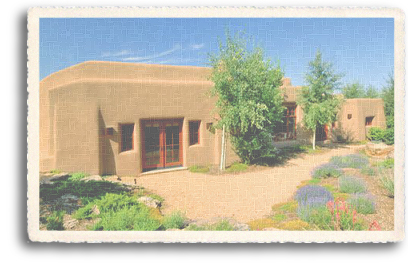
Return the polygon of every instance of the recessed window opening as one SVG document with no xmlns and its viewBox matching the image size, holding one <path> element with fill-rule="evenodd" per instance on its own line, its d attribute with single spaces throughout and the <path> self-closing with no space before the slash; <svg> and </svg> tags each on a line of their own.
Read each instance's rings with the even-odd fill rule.
<svg viewBox="0 0 408 265">
<path fill-rule="evenodd" d="M 134 124 L 120 124 L 121 142 L 121 152 L 132 150 L 133 150 L 133 140 Z"/>
<path fill-rule="evenodd" d="M 190 145 L 200 144 L 199 130 L 201 122 L 199 121 L 190 121 L 189 124 L 189 141 Z"/>
<path fill-rule="evenodd" d="M 349 119 L 353 118 L 352 117 L 352 114 L 348 114 L 347 117 Z"/>
<path fill-rule="evenodd" d="M 371 117 L 366 117 L 365 125 L 367 126 L 371 126 L 374 118 L 374 116 L 369 116 Z"/>
</svg>

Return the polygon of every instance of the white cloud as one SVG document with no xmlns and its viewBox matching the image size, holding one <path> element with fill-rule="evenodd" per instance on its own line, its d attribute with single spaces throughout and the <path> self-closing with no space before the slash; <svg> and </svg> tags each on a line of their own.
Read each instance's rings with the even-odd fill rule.
<svg viewBox="0 0 408 265">
<path fill-rule="evenodd" d="M 169 55 L 181 49 L 181 45 L 177 44 L 170 49 L 160 53 L 142 57 L 130 57 L 124 58 L 121 60 L 126 61 L 136 61 L 134 62 L 141 61 L 148 61 L 154 59 L 155 59 Z"/>
<path fill-rule="evenodd" d="M 115 57 L 127 55 L 131 54 L 133 53 L 129 50 L 120 50 L 122 51 L 111 53 L 113 52 L 106 52 L 102 53 L 101 57 Z"/>
<path fill-rule="evenodd" d="M 201 49 L 206 45 L 203 43 L 199 44 L 191 44 L 190 47 L 192 50 L 197 50 Z"/>
</svg>

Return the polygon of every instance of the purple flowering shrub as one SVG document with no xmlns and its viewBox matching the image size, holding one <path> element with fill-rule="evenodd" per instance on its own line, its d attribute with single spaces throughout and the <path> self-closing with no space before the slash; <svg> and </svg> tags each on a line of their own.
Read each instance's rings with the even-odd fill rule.
<svg viewBox="0 0 408 265">
<path fill-rule="evenodd" d="M 341 168 L 334 164 L 330 163 L 325 163 L 327 164 L 323 164 L 313 169 L 311 173 L 312 177 L 316 179 L 322 179 L 332 177 L 337 178 L 343 175 L 343 171 Z"/>
<path fill-rule="evenodd" d="M 331 158 L 330 163 L 331 163 L 341 168 L 354 168 L 361 169 L 369 165 L 369 159 L 366 157 L 359 154 L 349 154 L 351 155 L 341 156 L 335 156 Z"/>
<path fill-rule="evenodd" d="M 313 211 L 326 206 L 327 202 L 334 200 L 333 196 L 330 191 L 323 187 L 314 185 L 308 185 L 301 188 L 296 192 L 295 196 L 295 200 L 298 201 L 298 215 L 302 221 L 309 221 L 310 216 Z"/>
</svg>

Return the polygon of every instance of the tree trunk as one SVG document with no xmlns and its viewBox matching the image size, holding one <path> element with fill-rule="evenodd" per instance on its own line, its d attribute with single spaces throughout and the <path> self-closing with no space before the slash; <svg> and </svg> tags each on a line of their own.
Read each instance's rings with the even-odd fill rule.
<svg viewBox="0 0 408 265">
<path fill-rule="evenodd" d="M 316 135 L 316 130 L 317 129 L 313 130 L 313 144 L 312 142 L 313 146 L 313 150 L 315 150 Z"/>
</svg>

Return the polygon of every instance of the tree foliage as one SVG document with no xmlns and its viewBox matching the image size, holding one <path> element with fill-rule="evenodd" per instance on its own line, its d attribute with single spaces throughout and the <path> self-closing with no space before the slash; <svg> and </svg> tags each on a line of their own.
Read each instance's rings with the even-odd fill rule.
<svg viewBox="0 0 408 265">
<path fill-rule="evenodd" d="M 336 117 L 341 105 L 343 98 L 333 93 L 339 86 L 339 80 L 341 79 L 341 75 L 334 73 L 333 66 L 331 63 L 322 61 L 322 54 L 318 50 L 315 59 L 309 63 L 309 68 L 305 80 L 307 85 L 301 89 L 297 104 L 303 109 L 304 113 L 303 123 L 307 129 L 313 131 L 313 148 L 315 148 L 315 136 L 317 127 L 332 123 L 336 120 Z"/>
<path fill-rule="evenodd" d="M 220 118 L 215 127 L 220 128 L 225 127 L 231 138 L 235 151 L 245 163 L 250 163 L 260 159 L 275 156 L 275 149 L 272 144 L 272 136 L 277 123 L 281 122 L 283 114 L 283 97 L 279 88 L 282 84 L 283 73 L 278 64 L 274 64 L 265 59 L 263 50 L 258 47 L 249 47 L 244 35 L 240 33 L 233 37 L 227 32 L 225 45 L 220 41 L 218 54 L 210 54 L 210 63 L 212 67 L 211 81 L 215 82 L 210 94 L 217 97 L 216 107 Z"/>
<path fill-rule="evenodd" d="M 388 80 L 387 81 L 387 85 L 383 87 L 382 91 L 381 96 L 384 101 L 384 110 L 386 118 L 387 128 L 392 129 L 394 129 L 394 78 L 391 74 Z"/>
<path fill-rule="evenodd" d="M 348 99 L 357 98 L 377 98 L 380 96 L 378 92 L 373 86 L 369 86 L 366 88 L 361 84 L 357 82 L 349 84 L 348 84 L 342 88 L 342 93 L 344 97 Z"/>
</svg>

